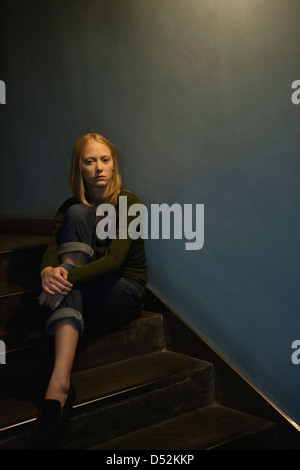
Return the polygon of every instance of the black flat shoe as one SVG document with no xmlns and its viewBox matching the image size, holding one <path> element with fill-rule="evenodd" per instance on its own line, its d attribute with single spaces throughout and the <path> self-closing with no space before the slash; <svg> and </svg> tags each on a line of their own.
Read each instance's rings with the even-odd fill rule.
<svg viewBox="0 0 300 470">
<path fill-rule="evenodd" d="M 71 413 L 72 408 L 76 398 L 76 394 L 71 386 L 64 407 L 62 407 L 60 401 L 52 399 L 44 399 L 41 407 L 39 416 L 36 423 L 34 434 L 34 440 L 44 442 L 51 441 L 61 436 L 64 431 Z"/>
</svg>

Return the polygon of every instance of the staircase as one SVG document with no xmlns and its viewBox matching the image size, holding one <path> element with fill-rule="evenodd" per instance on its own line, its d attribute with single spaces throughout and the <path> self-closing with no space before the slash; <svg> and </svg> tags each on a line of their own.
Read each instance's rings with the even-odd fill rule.
<svg viewBox="0 0 300 470">
<path fill-rule="evenodd" d="M 164 450 L 275 449 L 276 437 L 276 426 L 269 421 L 222 406 L 214 401 L 214 373 L 213 364 L 184 354 L 167 350 L 166 346 L 163 315 L 149 311 L 144 311 L 139 319 L 122 328 L 98 332 L 86 330 L 78 348 L 72 376 L 72 383 L 77 395 L 68 429 L 58 448 L 69 450 Z M 48 311 L 39 307 L 36 299 L 40 292 L 39 279 L 39 263 L 49 237 L 36 230 L 29 233 L 16 233 L 11 224 L 2 230 L 0 237 L 0 338 L 6 345 L 6 364 L 0 364 L 0 450 L 25 450 L 31 447 L 30 436 L 52 367 L 53 347 L 52 340 L 43 333 Z"/>
</svg>

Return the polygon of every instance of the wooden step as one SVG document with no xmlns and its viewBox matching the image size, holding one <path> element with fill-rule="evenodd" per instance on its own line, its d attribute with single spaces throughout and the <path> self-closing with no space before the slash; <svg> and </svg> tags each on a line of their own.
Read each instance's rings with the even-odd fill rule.
<svg viewBox="0 0 300 470">
<path fill-rule="evenodd" d="M 135 450 L 182 450 L 186 451 L 205 450 L 274 450 L 276 442 L 276 426 L 269 421 L 213 403 L 208 406 L 183 414 L 145 428 L 91 447 L 87 450 Z M 156 464 L 160 462 L 151 461 Z"/>
<path fill-rule="evenodd" d="M 212 365 L 194 358 L 167 351 L 160 351 L 149 354 L 137 356 L 132 358 L 72 374 L 72 383 L 77 395 L 77 400 L 73 410 L 73 414 L 63 445 L 63 449 L 84 449 L 91 446 L 169 418 L 179 413 L 184 413 L 205 405 L 212 403 L 214 397 L 213 390 L 213 369 Z M 26 449 L 30 442 L 30 433 L 33 428 L 36 416 L 38 412 L 37 390 L 1 400 L 1 407 L 3 411 L 0 417 L 0 449 Z"/>
<path fill-rule="evenodd" d="M 112 329 L 90 330 L 86 329 L 82 338 L 79 343 L 74 365 L 72 371 L 79 371 L 101 365 L 126 359 L 135 355 L 150 353 L 164 349 L 165 343 L 163 320 L 161 315 L 144 311 L 139 318 L 126 325 Z M 0 397 L 25 389 L 33 383 L 39 383 L 47 380 L 53 364 L 53 345 L 52 338 L 45 334 L 35 335 L 31 333 L 22 342 L 20 338 L 15 339 L 14 334 L 12 340 L 8 339 L 6 346 L 6 365 L 0 368 L 0 378 L 2 385 L 0 392 Z"/>
</svg>

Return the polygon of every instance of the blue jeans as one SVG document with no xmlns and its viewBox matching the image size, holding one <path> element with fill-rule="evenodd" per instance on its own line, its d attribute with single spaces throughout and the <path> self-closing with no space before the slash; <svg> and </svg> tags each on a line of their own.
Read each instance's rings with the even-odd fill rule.
<svg viewBox="0 0 300 470">
<path fill-rule="evenodd" d="M 71 319 L 76 325 L 81 336 L 84 329 L 84 319 L 93 327 L 104 325 L 109 326 L 116 326 L 133 320 L 139 317 L 143 306 L 143 294 L 135 283 L 122 277 L 110 276 L 105 279 L 88 285 L 79 285 L 73 286 L 72 290 L 63 300 L 59 306 L 50 316 L 46 325 L 47 334 L 53 334 L 54 322 L 65 319 Z M 94 250 L 96 237 L 96 221 L 95 216 L 91 208 L 84 204 L 75 204 L 67 210 L 58 233 L 58 255 L 79 251 L 85 254 L 88 262 L 93 261 L 95 254 Z M 74 267 L 63 263 L 60 265 L 69 270 Z"/>
</svg>

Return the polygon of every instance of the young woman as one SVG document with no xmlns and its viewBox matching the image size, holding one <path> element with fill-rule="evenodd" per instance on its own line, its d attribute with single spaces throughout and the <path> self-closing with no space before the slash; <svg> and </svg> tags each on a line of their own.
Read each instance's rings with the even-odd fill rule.
<svg viewBox="0 0 300 470">
<path fill-rule="evenodd" d="M 122 187 L 116 148 L 106 139 L 97 133 L 90 133 L 81 137 L 76 143 L 73 150 L 70 177 L 70 186 L 73 197 L 64 202 L 57 212 L 55 219 L 54 233 L 43 257 L 41 269 L 42 292 L 39 298 L 40 305 L 49 306 L 51 313 L 46 325 L 46 331 L 55 337 L 55 360 L 53 370 L 37 423 L 36 436 L 46 439 L 56 434 L 73 405 L 75 397 L 70 381 L 72 368 L 78 341 L 84 330 L 84 323 L 96 325 L 117 325 L 128 322 L 139 317 L 143 304 L 143 299 L 147 276 L 143 238 L 119 236 L 120 230 L 124 231 L 124 226 L 120 228 L 120 221 L 127 220 L 128 226 L 134 217 L 120 217 L 120 196 L 125 196 L 127 210 L 134 204 L 140 203 L 136 196 Z M 97 237 L 97 226 L 101 218 L 96 216 L 97 208 L 103 204 L 109 204 L 115 215 L 115 237 Z"/>
</svg>

